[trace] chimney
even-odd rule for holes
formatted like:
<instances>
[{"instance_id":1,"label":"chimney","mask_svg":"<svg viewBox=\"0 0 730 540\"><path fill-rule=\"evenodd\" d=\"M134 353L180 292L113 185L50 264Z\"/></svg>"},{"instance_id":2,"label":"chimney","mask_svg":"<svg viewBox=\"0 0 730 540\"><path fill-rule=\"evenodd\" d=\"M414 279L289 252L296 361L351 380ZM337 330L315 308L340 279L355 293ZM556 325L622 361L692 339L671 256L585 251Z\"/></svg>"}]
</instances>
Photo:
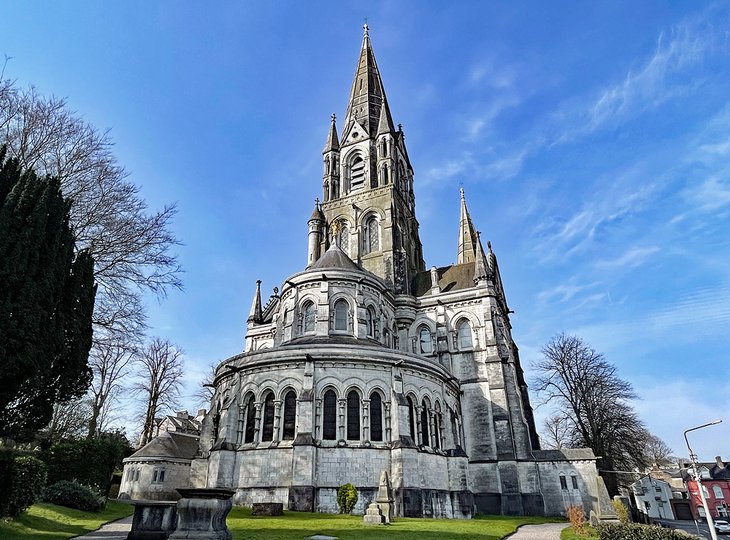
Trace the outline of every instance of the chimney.
<instances>
[{"instance_id":1,"label":"chimney","mask_svg":"<svg viewBox=\"0 0 730 540\"><path fill-rule=\"evenodd\" d=\"M178 411L175 415L179 418L183 418L187 419L189 416L189 414L187 410L182 410L184 411Z\"/></svg>"},{"instance_id":2,"label":"chimney","mask_svg":"<svg viewBox=\"0 0 730 540\"><path fill-rule=\"evenodd\" d=\"M725 465L722 460L721 456L716 456L715 458L717 466L721 469L725 468Z\"/></svg>"}]
</instances>

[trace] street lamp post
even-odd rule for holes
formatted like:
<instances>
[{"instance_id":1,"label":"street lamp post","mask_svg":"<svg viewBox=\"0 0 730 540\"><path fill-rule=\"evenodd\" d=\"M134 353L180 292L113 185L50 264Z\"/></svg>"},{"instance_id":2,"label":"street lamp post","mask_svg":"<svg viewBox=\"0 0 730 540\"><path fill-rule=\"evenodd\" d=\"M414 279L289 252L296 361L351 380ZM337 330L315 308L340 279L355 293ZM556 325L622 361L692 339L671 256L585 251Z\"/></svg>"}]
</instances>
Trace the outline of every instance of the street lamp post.
<instances>
[{"instance_id":1,"label":"street lamp post","mask_svg":"<svg viewBox=\"0 0 730 540\"><path fill-rule=\"evenodd\" d=\"M705 512L708 525L712 540L718 540L714 524L714 521L711 515L708 503L704 493L698 469L697 456L692 450L688 440L687 433L696 430L721 423L723 420L716 420L711 422L685 430L684 432L684 436L692 463L694 473L698 488Z\"/></svg>"}]
</instances>

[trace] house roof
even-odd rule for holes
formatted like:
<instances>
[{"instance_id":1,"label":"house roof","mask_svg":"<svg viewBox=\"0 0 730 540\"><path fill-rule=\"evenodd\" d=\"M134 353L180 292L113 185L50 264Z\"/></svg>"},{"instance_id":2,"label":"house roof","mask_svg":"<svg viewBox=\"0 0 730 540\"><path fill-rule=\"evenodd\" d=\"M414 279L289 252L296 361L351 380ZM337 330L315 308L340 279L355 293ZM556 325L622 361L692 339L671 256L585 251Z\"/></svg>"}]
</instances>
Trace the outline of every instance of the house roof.
<instances>
[{"instance_id":1,"label":"house roof","mask_svg":"<svg viewBox=\"0 0 730 540\"><path fill-rule=\"evenodd\" d=\"M441 292L451 292L474 287L474 269L475 263L472 261L466 263L450 265L445 267L437 268L438 276L438 282ZM429 294L431 287L431 271L427 270L414 275L412 288L414 296L419 297Z\"/></svg>"},{"instance_id":2,"label":"house roof","mask_svg":"<svg viewBox=\"0 0 730 540\"><path fill-rule=\"evenodd\" d=\"M349 257L336 243L333 243L325 253L323 256L309 266L306 270L325 269L336 269L357 270L361 271L361 268L353 261Z\"/></svg>"},{"instance_id":3,"label":"house roof","mask_svg":"<svg viewBox=\"0 0 730 540\"><path fill-rule=\"evenodd\" d=\"M197 454L199 437L195 435L173 432L165 432L159 436L157 436L127 459L154 458L165 458L192 459Z\"/></svg>"}]
</instances>

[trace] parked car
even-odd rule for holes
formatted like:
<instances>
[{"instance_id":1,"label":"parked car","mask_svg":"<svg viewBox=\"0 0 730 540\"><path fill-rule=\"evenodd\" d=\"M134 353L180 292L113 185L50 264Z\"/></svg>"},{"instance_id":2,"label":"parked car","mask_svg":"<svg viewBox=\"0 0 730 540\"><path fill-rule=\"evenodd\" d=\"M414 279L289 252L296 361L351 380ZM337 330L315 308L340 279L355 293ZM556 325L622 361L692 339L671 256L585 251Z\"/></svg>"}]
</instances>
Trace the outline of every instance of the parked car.
<instances>
[{"instance_id":1,"label":"parked car","mask_svg":"<svg viewBox=\"0 0 730 540\"><path fill-rule=\"evenodd\" d=\"M714 522L716 532L720 534L730 534L730 523L728 523L728 521L723 520L719 520L715 519Z\"/></svg>"}]
</instances>

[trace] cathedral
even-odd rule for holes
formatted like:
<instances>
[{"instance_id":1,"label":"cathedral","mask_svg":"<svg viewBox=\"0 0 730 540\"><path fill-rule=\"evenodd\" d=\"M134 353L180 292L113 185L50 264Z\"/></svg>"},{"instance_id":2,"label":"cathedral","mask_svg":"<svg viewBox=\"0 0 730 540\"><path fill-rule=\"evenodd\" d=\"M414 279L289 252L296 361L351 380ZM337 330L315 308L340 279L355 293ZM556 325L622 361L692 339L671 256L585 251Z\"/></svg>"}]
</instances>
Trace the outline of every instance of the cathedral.
<instances>
[{"instance_id":1,"label":"cathedral","mask_svg":"<svg viewBox=\"0 0 730 540\"><path fill-rule=\"evenodd\" d=\"M454 197L455 263L444 267L426 267L416 214L413 171L402 127L394 123L366 25L344 119L339 126L333 114L323 149L321 194L307 223L307 260L304 269L286 278L265 302L258 281L247 324L244 352L222 362L216 371L211 408L203 422L197 453L189 459L191 486L235 489L234 503L281 502L291 510L337 512L336 491L344 483L356 485L360 498L354 512L362 512L377 494L381 472L386 470L392 482L396 516L468 518L476 514L561 515L570 504L594 509L598 490L594 455L589 449L541 450L519 353L512 336L509 308L496 256L490 243L482 241L472 221L464 192Z\"/></svg>"}]
</instances>

